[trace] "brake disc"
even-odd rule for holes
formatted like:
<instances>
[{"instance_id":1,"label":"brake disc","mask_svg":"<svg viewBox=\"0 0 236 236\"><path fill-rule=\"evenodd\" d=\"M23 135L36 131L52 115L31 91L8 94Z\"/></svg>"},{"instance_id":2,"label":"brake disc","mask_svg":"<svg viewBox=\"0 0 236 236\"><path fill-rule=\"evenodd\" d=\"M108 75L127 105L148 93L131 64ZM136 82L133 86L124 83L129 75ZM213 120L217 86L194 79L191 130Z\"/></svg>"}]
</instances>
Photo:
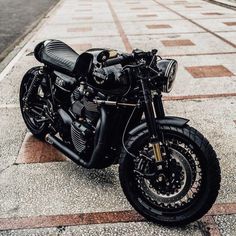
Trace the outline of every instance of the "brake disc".
<instances>
[{"instance_id":1,"label":"brake disc","mask_svg":"<svg viewBox=\"0 0 236 236\"><path fill-rule=\"evenodd\" d=\"M194 185L197 191L200 187L196 187L195 181L198 174L198 180L200 184L199 178L200 174L196 172L196 163L195 161L196 157L192 151L187 145L178 143L178 145L174 145L173 143L169 145L169 157L168 164L163 166L163 170L157 174L153 175L149 174L149 176L153 176L153 178L145 178L145 173L143 176L138 174L136 175L138 186L141 190L146 199L147 199L153 203L162 207L175 208L188 202L196 195L191 189ZM146 173L150 173L153 169L154 162L150 162L150 157L148 160L144 158L139 158L136 164L136 168L139 168L139 172ZM143 156L147 156L153 155L152 150L150 150ZM188 191L192 191L191 195Z\"/></svg>"}]
</instances>

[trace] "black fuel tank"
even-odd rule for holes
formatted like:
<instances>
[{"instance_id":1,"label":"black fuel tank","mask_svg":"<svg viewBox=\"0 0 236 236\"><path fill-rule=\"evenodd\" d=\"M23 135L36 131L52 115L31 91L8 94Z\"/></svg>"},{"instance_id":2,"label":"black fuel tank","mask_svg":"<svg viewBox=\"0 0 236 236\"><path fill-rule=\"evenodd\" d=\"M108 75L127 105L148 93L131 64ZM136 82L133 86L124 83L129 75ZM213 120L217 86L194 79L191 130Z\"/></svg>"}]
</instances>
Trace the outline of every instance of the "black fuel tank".
<instances>
[{"instance_id":1,"label":"black fuel tank","mask_svg":"<svg viewBox=\"0 0 236 236\"><path fill-rule=\"evenodd\" d=\"M100 60L97 59L100 57L101 52L106 51L112 52L109 57L109 59L116 57L118 54L112 53L116 50L108 49L96 48L92 48L85 52L90 53L93 55L93 65L94 63L93 71L88 77L87 83L96 90L103 93L103 94L108 95L121 96L128 92L131 86L131 79L130 75L129 70L122 71L124 70L120 64L112 66L106 67L102 67L102 63L99 63Z\"/></svg>"},{"instance_id":2,"label":"black fuel tank","mask_svg":"<svg viewBox=\"0 0 236 236\"><path fill-rule=\"evenodd\" d=\"M99 91L105 94L106 95L112 95L121 96L128 92L131 86L130 77L128 70L123 71L121 65L114 65L116 66L112 66L101 68L95 68L92 74L88 78L88 79L87 83L94 88Z\"/></svg>"}]
</instances>

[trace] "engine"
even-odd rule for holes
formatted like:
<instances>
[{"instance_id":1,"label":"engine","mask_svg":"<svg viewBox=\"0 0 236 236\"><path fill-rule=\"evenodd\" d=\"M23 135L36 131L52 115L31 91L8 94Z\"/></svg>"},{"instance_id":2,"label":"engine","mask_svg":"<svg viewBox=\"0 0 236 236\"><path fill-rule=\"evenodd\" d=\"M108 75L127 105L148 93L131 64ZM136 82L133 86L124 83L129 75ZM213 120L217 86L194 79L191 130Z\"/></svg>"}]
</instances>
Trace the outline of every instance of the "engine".
<instances>
[{"instance_id":1,"label":"engine","mask_svg":"<svg viewBox=\"0 0 236 236\"><path fill-rule=\"evenodd\" d=\"M72 110L73 114L75 114L77 118L77 121L73 122L71 126L71 138L74 146L76 150L79 154L86 155L90 155L93 150L94 140L95 128L99 117L99 113L97 107L97 105L92 102L90 102L86 96L83 95L87 92L83 89L83 84L81 84L81 86L76 88L73 92L72 95Z\"/></svg>"},{"instance_id":2,"label":"engine","mask_svg":"<svg viewBox=\"0 0 236 236\"><path fill-rule=\"evenodd\" d=\"M63 109L59 109L61 114L63 124L62 127L63 127L60 133L61 137L66 141L72 141L74 147L78 154L82 156L86 156L90 155L93 149L94 141L95 128L97 124L99 116L97 105L90 101L89 102L89 97L92 96L92 91L87 88L85 82L81 82L79 87L77 86L78 84L74 78L70 77L58 72L54 72L56 77L55 82L55 87L54 96L57 102L63 104L69 108L70 106L69 112L73 114L75 118L72 122L69 114L64 114L66 113ZM65 123L65 116L67 120ZM71 120L69 123L68 120Z\"/></svg>"},{"instance_id":3,"label":"engine","mask_svg":"<svg viewBox=\"0 0 236 236\"><path fill-rule=\"evenodd\" d=\"M76 150L79 154L90 154L93 148L93 139L94 133L93 135L94 130L93 127L86 122L82 122L76 121L72 123L71 128L71 138L74 146Z\"/></svg>"}]
</instances>

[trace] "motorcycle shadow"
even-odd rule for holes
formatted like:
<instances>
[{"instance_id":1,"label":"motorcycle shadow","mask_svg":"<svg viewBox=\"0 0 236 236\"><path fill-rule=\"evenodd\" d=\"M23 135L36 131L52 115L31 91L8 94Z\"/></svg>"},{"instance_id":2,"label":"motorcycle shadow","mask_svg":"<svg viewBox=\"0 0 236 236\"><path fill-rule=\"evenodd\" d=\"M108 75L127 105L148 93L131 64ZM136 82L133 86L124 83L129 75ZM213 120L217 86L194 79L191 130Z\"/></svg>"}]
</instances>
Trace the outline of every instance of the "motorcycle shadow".
<instances>
[{"instance_id":1,"label":"motorcycle shadow","mask_svg":"<svg viewBox=\"0 0 236 236\"><path fill-rule=\"evenodd\" d=\"M119 182L118 169L118 165L116 165L103 169L86 169L71 162L72 165L75 165L76 170L75 173L76 176L75 177L77 176L78 180L85 182L86 182L90 185L96 185L96 189L98 186L105 187L110 187L115 186L120 183Z\"/></svg>"}]
</instances>

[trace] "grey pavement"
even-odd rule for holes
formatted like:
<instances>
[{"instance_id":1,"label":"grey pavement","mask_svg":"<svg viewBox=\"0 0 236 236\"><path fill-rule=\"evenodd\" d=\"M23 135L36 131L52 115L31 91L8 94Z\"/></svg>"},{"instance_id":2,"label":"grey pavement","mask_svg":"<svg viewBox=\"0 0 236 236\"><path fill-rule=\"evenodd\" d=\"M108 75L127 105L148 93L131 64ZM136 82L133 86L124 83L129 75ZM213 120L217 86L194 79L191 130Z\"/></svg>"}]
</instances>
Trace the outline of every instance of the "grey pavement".
<instances>
[{"instance_id":1,"label":"grey pavement","mask_svg":"<svg viewBox=\"0 0 236 236\"><path fill-rule=\"evenodd\" d=\"M236 235L236 215L228 215L226 216L216 216L214 217L217 224L218 224L220 231L222 235L223 236L232 236Z\"/></svg>"},{"instance_id":2,"label":"grey pavement","mask_svg":"<svg viewBox=\"0 0 236 236\"><path fill-rule=\"evenodd\" d=\"M181 229L177 228L168 228L155 225L151 223L143 223L138 222L134 223L124 223L110 224L83 226L76 226L64 227L52 228L36 229L24 230L14 231L16 230L8 231L0 231L0 236L19 236L17 235L26 236L30 235L39 236L50 235L57 236L55 235L66 236L73 236L77 235L90 236L102 236L100 235L108 236L112 235L116 236L121 235L128 236L151 235L165 236L186 235L198 236L202 236L202 234L198 227L197 223L192 224Z\"/></svg>"},{"instance_id":3,"label":"grey pavement","mask_svg":"<svg viewBox=\"0 0 236 236\"><path fill-rule=\"evenodd\" d=\"M131 47L148 50L154 47L158 48L161 55L175 58L179 63L179 70L173 91L167 96L170 100L164 103L167 114L185 117L190 119L190 124L204 134L212 144L219 157L222 170L222 185L217 203L236 203L236 164L235 160L236 152L236 99L235 95L236 87L236 46L231 45L236 43L236 16L235 11L200 0L192 1L159 0L155 1L149 0L144 1L138 0L93 0L89 1L77 0L62 0L55 10L50 12L15 59L3 72L0 76L0 176L0 218L9 219L23 217L59 215L100 212L120 211L132 209L121 190L118 178L117 166L111 167L104 170L86 170L69 161L65 162L36 163L32 164L16 164L15 162L27 131L20 115L18 97L20 81L25 72L33 66L40 65L31 54L35 45L41 40L55 37L64 41L80 52L90 47L110 47L125 51L126 46L124 39L117 26L118 19ZM147 222L128 222L130 223L101 224L30 229L0 231L0 235L200 235L204 234L198 221L184 228L170 228L158 226ZM235 235L235 214L231 215L217 215L213 217L222 235ZM219 70L215 76L197 78L185 68L195 68L199 66L220 66L230 71L230 75ZM164 42L172 40L172 46L167 47ZM187 40L191 45L180 45ZM115 13L117 20L111 12L111 6ZM172 100L173 95L181 100Z\"/></svg>"}]
</instances>

